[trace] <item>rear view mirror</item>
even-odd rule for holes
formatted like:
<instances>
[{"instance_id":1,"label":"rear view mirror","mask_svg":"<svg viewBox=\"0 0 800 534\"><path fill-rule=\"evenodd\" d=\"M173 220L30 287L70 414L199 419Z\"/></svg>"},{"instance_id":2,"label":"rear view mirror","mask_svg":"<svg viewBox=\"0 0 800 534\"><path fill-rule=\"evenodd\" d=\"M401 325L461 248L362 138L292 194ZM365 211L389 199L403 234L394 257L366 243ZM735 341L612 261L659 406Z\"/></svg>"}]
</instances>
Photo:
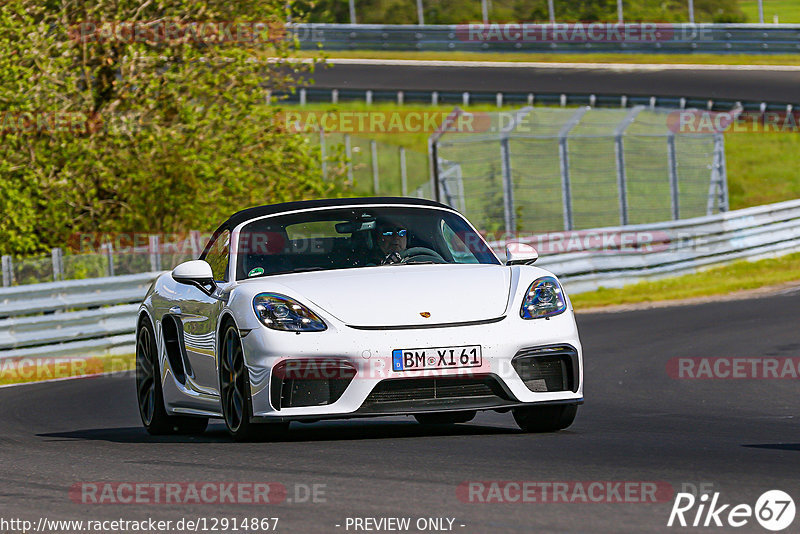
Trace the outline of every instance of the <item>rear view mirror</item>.
<instances>
[{"instance_id":1,"label":"rear view mirror","mask_svg":"<svg viewBox=\"0 0 800 534\"><path fill-rule=\"evenodd\" d=\"M212 293L216 287L211 266L205 260L192 260L179 264L172 272L172 278L177 282L195 286L208 294Z\"/></svg>"},{"instance_id":2,"label":"rear view mirror","mask_svg":"<svg viewBox=\"0 0 800 534\"><path fill-rule=\"evenodd\" d=\"M538 254L536 250L533 246L527 244L515 242L511 242L506 245L506 265L525 264L530 264L534 262L538 259Z\"/></svg>"},{"instance_id":3,"label":"rear view mirror","mask_svg":"<svg viewBox=\"0 0 800 534\"><path fill-rule=\"evenodd\" d=\"M350 234L362 231L373 230L376 226L376 221L372 220L373 221L356 221L337 223L335 226L336 231L341 234Z\"/></svg>"}]
</instances>

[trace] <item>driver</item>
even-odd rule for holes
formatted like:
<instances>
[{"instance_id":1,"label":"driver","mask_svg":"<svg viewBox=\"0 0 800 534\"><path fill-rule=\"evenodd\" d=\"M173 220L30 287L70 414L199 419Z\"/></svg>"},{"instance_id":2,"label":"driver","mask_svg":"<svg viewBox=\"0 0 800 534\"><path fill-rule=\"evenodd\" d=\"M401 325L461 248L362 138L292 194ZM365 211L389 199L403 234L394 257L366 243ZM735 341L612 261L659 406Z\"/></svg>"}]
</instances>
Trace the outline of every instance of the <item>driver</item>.
<instances>
[{"instance_id":1,"label":"driver","mask_svg":"<svg viewBox=\"0 0 800 534\"><path fill-rule=\"evenodd\" d=\"M391 221L379 221L375 231L375 238L378 248L377 252L379 257L373 258L376 264L399 263L402 259L401 254L407 249L408 237L408 231L405 226Z\"/></svg>"}]
</instances>

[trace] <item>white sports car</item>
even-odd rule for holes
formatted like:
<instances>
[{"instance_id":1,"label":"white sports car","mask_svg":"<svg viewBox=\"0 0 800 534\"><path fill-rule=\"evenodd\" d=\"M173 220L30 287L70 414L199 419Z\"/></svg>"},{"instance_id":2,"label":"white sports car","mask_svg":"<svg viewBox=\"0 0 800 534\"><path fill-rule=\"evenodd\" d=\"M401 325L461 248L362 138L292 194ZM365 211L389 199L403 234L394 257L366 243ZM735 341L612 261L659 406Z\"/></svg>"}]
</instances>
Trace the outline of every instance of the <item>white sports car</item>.
<instances>
[{"instance_id":1,"label":"white sports car","mask_svg":"<svg viewBox=\"0 0 800 534\"><path fill-rule=\"evenodd\" d=\"M234 214L214 233L199 259L184 263L155 280L141 305L137 325L136 381L141 419L150 434L204 432L209 418L222 418L236 440L260 439L285 431L291 421L411 414L422 424L467 422L480 410L509 411L524 431L553 431L570 426L583 399L582 351L570 301L554 274L531 265L537 256L532 246L508 244L506 262L500 261L474 227L454 209L432 201L407 198L360 198L295 202L251 208Z\"/></svg>"}]
</instances>

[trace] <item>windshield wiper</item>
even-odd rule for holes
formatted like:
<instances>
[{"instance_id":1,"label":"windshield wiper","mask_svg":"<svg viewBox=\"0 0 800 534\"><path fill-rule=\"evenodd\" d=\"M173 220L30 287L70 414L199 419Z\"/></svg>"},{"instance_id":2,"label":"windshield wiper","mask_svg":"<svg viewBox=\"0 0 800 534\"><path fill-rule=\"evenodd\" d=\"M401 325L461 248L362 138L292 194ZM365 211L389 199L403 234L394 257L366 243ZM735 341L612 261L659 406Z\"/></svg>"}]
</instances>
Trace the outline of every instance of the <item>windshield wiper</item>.
<instances>
[{"instance_id":1,"label":"windshield wiper","mask_svg":"<svg viewBox=\"0 0 800 534\"><path fill-rule=\"evenodd\" d=\"M436 264L443 264L443 262L429 261L431 260L421 261L412 261L414 260L406 262L388 263L382 265L389 265L393 266L402 265L407 265Z\"/></svg>"},{"instance_id":2,"label":"windshield wiper","mask_svg":"<svg viewBox=\"0 0 800 534\"><path fill-rule=\"evenodd\" d=\"M322 267L301 267L299 268L291 269L287 270L268 273L261 276L269 276L276 275L298 273L303 272L320 271L326 269Z\"/></svg>"}]
</instances>

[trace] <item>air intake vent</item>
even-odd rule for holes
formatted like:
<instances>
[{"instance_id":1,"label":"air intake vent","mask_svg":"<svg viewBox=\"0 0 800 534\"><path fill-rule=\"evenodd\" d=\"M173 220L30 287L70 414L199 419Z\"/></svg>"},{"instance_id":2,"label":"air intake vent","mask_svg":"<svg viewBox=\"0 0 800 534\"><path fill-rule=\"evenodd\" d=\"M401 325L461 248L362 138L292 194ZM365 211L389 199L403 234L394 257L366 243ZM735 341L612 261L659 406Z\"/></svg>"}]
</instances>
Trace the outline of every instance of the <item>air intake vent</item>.
<instances>
[{"instance_id":1,"label":"air intake vent","mask_svg":"<svg viewBox=\"0 0 800 534\"><path fill-rule=\"evenodd\" d=\"M284 360L273 367L271 381L271 401L274 408L278 410L294 407L323 406L337 402L357 373L354 366L345 360L329 359L322 360Z\"/></svg>"},{"instance_id":2,"label":"air intake vent","mask_svg":"<svg viewBox=\"0 0 800 534\"><path fill-rule=\"evenodd\" d=\"M185 385L187 373L190 377L194 376L188 360L185 356L183 337L183 328L180 319L170 315L164 315L162 322L162 329L166 355L173 373L178 382Z\"/></svg>"},{"instance_id":3,"label":"air intake vent","mask_svg":"<svg viewBox=\"0 0 800 534\"><path fill-rule=\"evenodd\" d=\"M569 345L555 345L557 346L539 347L520 350L512 361L512 365L528 389L533 392L542 392L577 391L578 383L578 361L576 349Z\"/></svg>"}]
</instances>

